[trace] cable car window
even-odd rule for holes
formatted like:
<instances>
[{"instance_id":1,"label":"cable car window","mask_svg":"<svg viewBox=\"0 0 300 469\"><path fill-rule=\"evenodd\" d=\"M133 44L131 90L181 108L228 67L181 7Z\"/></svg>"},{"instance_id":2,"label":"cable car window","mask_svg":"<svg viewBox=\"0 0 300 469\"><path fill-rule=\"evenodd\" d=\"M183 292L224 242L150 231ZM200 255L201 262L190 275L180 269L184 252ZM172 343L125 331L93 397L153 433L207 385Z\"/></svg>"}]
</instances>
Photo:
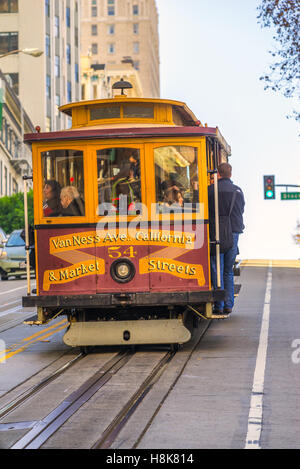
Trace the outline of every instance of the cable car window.
<instances>
[{"instance_id":1,"label":"cable car window","mask_svg":"<svg viewBox=\"0 0 300 469\"><path fill-rule=\"evenodd\" d=\"M97 151L97 168L98 190L98 199L99 205L97 214L102 215L107 211L110 213L121 213L136 214L137 204L141 203L141 190L140 167L140 154L139 150L131 148L111 148Z\"/></svg>"},{"instance_id":2,"label":"cable car window","mask_svg":"<svg viewBox=\"0 0 300 469\"><path fill-rule=\"evenodd\" d=\"M156 194L156 201L158 208L158 212L162 213L172 211L196 211L199 203L198 173L197 154L197 148L185 146L167 146L154 149L155 174Z\"/></svg>"},{"instance_id":3,"label":"cable car window","mask_svg":"<svg viewBox=\"0 0 300 469\"><path fill-rule=\"evenodd\" d=\"M152 105L134 105L130 104L128 105L124 104L123 109L123 114L124 118L144 118L153 119L154 117L154 106Z\"/></svg>"},{"instance_id":4,"label":"cable car window","mask_svg":"<svg viewBox=\"0 0 300 469\"><path fill-rule=\"evenodd\" d=\"M91 108L90 113L90 120L107 119L120 118L120 111L121 107L118 105L113 105L108 106L104 106Z\"/></svg>"},{"instance_id":5,"label":"cable car window","mask_svg":"<svg viewBox=\"0 0 300 469\"><path fill-rule=\"evenodd\" d=\"M43 188L43 216L48 217L75 216L85 216L84 189L84 180L83 153L82 151L62 149L64 150L53 150L41 153L42 161L42 168L44 181Z\"/></svg>"}]
</instances>

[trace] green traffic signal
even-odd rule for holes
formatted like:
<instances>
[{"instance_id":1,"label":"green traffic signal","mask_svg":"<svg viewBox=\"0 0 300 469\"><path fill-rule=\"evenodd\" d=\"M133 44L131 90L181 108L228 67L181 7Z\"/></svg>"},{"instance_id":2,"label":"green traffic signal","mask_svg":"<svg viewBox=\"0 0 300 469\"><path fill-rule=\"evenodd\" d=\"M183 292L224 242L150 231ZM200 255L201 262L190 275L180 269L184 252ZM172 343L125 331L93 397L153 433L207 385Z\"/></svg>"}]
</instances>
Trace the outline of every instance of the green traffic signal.
<instances>
[{"instance_id":1,"label":"green traffic signal","mask_svg":"<svg viewBox=\"0 0 300 469\"><path fill-rule=\"evenodd\" d=\"M268 176L264 176L264 199L266 200L275 199L275 177L274 175L270 175Z\"/></svg>"}]
</instances>

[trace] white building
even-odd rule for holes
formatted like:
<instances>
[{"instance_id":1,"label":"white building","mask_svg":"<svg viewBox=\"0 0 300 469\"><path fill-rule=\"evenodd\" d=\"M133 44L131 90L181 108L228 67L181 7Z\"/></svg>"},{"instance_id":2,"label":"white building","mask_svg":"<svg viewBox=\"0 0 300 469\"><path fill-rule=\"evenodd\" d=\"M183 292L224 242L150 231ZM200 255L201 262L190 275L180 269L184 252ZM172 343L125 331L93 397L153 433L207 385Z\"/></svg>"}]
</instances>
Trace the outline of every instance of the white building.
<instances>
[{"instance_id":1,"label":"white building","mask_svg":"<svg viewBox=\"0 0 300 469\"><path fill-rule=\"evenodd\" d=\"M20 50L28 48L37 48L45 51L42 56L35 58L21 53L10 55L1 59L0 67L5 74L9 74L13 88L16 90L25 109L35 126L39 125L43 131L48 130L57 130L68 126L67 117L57 111L57 107L68 102L80 100L80 52L79 48L80 28L80 0L0 0L0 55L15 50Z\"/></svg>"},{"instance_id":2,"label":"white building","mask_svg":"<svg viewBox=\"0 0 300 469\"><path fill-rule=\"evenodd\" d=\"M24 133L30 133L34 132L34 128L28 116L22 107L20 101L1 72L0 73L0 87L1 91L2 115L2 119L0 133L0 196L8 196L23 191L23 184L22 175L32 175L32 157L30 148L22 142Z\"/></svg>"},{"instance_id":3,"label":"white building","mask_svg":"<svg viewBox=\"0 0 300 469\"><path fill-rule=\"evenodd\" d=\"M90 56L92 65L103 64L117 69L124 59L128 58L132 61L134 68L138 71L144 96L148 98L155 98L160 96L159 48L158 13L155 0L81 0L81 52L83 56Z\"/></svg>"}]
</instances>

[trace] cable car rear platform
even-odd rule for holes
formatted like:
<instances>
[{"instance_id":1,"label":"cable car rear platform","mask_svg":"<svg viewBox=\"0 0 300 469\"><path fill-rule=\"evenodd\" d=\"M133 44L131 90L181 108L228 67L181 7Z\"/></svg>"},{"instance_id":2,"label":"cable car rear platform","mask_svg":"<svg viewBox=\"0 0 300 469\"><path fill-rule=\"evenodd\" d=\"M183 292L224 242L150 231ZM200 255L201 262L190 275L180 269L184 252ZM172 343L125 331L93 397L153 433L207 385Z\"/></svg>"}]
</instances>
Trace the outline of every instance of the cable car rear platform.
<instances>
[{"instance_id":1,"label":"cable car rear platform","mask_svg":"<svg viewBox=\"0 0 300 469\"><path fill-rule=\"evenodd\" d=\"M219 290L174 292L157 292L113 293L103 293L88 295L31 295L22 298L22 307L41 307L82 308L116 307L117 306L144 306L181 305L205 303L211 303L215 301L221 301L225 299L225 291L220 289Z\"/></svg>"}]
</instances>

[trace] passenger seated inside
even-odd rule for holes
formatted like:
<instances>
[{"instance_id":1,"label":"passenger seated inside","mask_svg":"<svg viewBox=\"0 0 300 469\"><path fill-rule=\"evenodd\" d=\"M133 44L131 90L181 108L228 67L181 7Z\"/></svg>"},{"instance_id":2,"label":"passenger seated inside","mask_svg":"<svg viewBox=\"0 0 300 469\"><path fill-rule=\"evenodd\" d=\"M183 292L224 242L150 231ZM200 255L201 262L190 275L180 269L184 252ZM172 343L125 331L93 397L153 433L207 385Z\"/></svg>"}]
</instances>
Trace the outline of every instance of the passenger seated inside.
<instances>
[{"instance_id":1,"label":"passenger seated inside","mask_svg":"<svg viewBox=\"0 0 300 469\"><path fill-rule=\"evenodd\" d=\"M44 196L43 205L43 213L45 217L50 217L59 216L61 212L61 206L60 199L61 187L59 183L55 180L46 180L43 191L43 198Z\"/></svg>"},{"instance_id":2,"label":"passenger seated inside","mask_svg":"<svg viewBox=\"0 0 300 469\"><path fill-rule=\"evenodd\" d=\"M183 196L180 190L175 186L171 186L173 187L170 187L165 190L164 201L165 206L168 206L174 208L182 208L184 204L184 201Z\"/></svg>"},{"instance_id":3,"label":"passenger seated inside","mask_svg":"<svg viewBox=\"0 0 300 469\"><path fill-rule=\"evenodd\" d=\"M127 206L129 211L134 210L134 205L135 201L140 199L140 169L138 157L136 155L136 151L131 149L124 149L123 151L121 168L117 175L114 179L112 186L112 201L115 206L119 211L120 207L119 203L123 195L127 197Z\"/></svg>"},{"instance_id":4,"label":"passenger seated inside","mask_svg":"<svg viewBox=\"0 0 300 469\"><path fill-rule=\"evenodd\" d=\"M62 188L60 196L61 204L62 208L61 212L61 216L84 216L84 204L76 187L72 186L67 186Z\"/></svg>"}]
</instances>

